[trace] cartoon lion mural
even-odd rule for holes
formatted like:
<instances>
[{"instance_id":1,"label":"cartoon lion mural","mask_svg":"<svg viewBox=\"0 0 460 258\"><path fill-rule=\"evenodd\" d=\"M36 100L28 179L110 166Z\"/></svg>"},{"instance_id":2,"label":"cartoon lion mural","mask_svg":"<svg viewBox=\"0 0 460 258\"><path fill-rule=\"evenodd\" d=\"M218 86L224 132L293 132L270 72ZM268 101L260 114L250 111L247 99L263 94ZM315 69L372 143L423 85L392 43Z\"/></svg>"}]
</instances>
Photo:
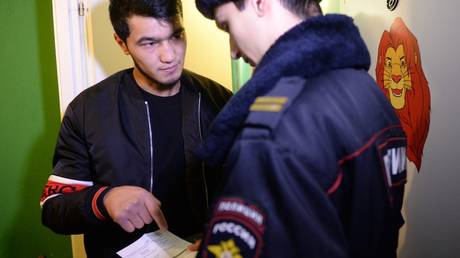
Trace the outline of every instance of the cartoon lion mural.
<instances>
[{"instance_id":1,"label":"cartoon lion mural","mask_svg":"<svg viewBox=\"0 0 460 258\"><path fill-rule=\"evenodd\" d=\"M407 158L413 162L419 172L421 164L424 145L429 131L431 105L430 102L430 90L422 68L421 57L417 40L404 23L401 18L396 18L389 31L384 31L379 44L378 53L378 58L376 66L376 79L378 84L391 103L400 119L403 128L408 138Z\"/></svg>"}]
</instances>

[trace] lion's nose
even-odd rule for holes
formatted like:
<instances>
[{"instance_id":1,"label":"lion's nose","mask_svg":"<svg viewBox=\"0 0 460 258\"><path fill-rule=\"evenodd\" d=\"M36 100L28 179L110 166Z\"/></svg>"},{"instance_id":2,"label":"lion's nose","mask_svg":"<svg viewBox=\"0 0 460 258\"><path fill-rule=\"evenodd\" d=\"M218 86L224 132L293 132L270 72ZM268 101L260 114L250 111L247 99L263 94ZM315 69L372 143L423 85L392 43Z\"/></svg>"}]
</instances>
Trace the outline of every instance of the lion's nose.
<instances>
[{"instance_id":1,"label":"lion's nose","mask_svg":"<svg viewBox=\"0 0 460 258\"><path fill-rule=\"evenodd\" d=\"M397 83L399 83L399 82L402 78L402 76L400 75L393 75L391 76L393 81Z\"/></svg>"}]
</instances>

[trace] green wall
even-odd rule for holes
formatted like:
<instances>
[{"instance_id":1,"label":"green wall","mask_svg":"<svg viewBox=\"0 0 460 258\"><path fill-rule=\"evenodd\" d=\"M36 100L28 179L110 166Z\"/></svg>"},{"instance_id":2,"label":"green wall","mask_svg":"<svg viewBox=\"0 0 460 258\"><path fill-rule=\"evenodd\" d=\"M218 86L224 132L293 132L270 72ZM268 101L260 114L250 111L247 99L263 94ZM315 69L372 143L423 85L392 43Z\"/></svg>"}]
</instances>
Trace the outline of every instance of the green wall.
<instances>
[{"instance_id":1,"label":"green wall","mask_svg":"<svg viewBox=\"0 0 460 258\"><path fill-rule=\"evenodd\" d=\"M59 110L58 91L55 59L51 0L0 0L0 91L0 194L1 198L0 209L0 257L13 257L30 258L40 256L66 258L71 256L70 238L66 236L58 236L41 225L39 201L42 188L50 172L52 156L59 125Z\"/></svg>"}]
</instances>

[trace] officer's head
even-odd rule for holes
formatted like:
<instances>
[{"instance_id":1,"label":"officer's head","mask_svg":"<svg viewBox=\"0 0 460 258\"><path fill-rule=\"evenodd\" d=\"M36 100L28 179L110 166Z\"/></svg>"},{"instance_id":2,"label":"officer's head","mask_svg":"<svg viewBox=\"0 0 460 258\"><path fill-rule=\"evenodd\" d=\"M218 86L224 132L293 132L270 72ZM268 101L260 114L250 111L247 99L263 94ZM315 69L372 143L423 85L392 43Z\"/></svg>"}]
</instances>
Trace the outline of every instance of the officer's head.
<instances>
[{"instance_id":1,"label":"officer's head","mask_svg":"<svg viewBox=\"0 0 460 258\"><path fill-rule=\"evenodd\" d=\"M279 0L283 6L294 13L296 13L301 16L312 16L316 14L321 14L321 8L319 4L322 0ZM215 15L215 9L219 6L229 2L232 2L240 9L244 8L246 0L195 0L198 10L206 17L210 19L214 19ZM313 13L309 13L309 10L315 11Z\"/></svg>"},{"instance_id":2,"label":"officer's head","mask_svg":"<svg viewBox=\"0 0 460 258\"><path fill-rule=\"evenodd\" d=\"M177 86L182 73L186 48L186 42L184 30L182 23L182 5L180 0L110 0L109 11L111 20L115 33L115 39L125 54L130 55L132 58L135 66L134 71L134 75L137 82L141 87L148 90L148 87L170 88L172 86Z\"/></svg>"},{"instance_id":3,"label":"officer's head","mask_svg":"<svg viewBox=\"0 0 460 258\"><path fill-rule=\"evenodd\" d=\"M205 17L215 20L218 27L229 33L231 50L233 58L243 57L248 62L253 65L258 64L262 57L268 49L276 40L280 36L288 30L308 17L321 14L321 9L319 5L320 0L218 0L196 0L196 5L198 9Z\"/></svg>"}]
</instances>

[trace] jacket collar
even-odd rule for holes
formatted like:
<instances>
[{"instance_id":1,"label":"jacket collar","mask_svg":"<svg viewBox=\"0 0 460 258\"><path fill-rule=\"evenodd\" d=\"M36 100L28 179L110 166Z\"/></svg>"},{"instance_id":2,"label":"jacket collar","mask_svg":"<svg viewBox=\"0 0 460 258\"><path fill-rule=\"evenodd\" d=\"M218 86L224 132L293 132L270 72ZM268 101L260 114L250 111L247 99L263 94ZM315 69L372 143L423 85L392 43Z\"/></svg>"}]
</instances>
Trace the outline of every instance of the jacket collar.
<instances>
[{"instance_id":1,"label":"jacket collar","mask_svg":"<svg viewBox=\"0 0 460 258\"><path fill-rule=\"evenodd\" d=\"M365 44L351 18L343 15L328 15L310 18L291 29L279 38L271 47L263 57L250 80L230 100L215 120L205 140L196 153L210 165L216 165L223 162L232 144L239 132L249 112L249 108L255 98L268 92L281 77L294 76L301 76L305 78L310 78L314 76L334 69L351 68L368 70L370 65L370 56Z\"/></svg>"},{"instance_id":2,"label":"jacket collar","mask_svg":"<svg viewBox=\"0 0 460 258\"><path fill-rule=\"evenodd\" d=\"M127 85L123 85L124 76L132 76L133 68L129 68L118 72L111 76L117 78L119 85L124 88L130 96L143 102L144 98L139 87L134 80L128 79L134 82ZM204 92L202 86L193 82L191 72L184 68L180 79L182 88L188 90L193 93Z\"/></svg>"}]
</instances>

